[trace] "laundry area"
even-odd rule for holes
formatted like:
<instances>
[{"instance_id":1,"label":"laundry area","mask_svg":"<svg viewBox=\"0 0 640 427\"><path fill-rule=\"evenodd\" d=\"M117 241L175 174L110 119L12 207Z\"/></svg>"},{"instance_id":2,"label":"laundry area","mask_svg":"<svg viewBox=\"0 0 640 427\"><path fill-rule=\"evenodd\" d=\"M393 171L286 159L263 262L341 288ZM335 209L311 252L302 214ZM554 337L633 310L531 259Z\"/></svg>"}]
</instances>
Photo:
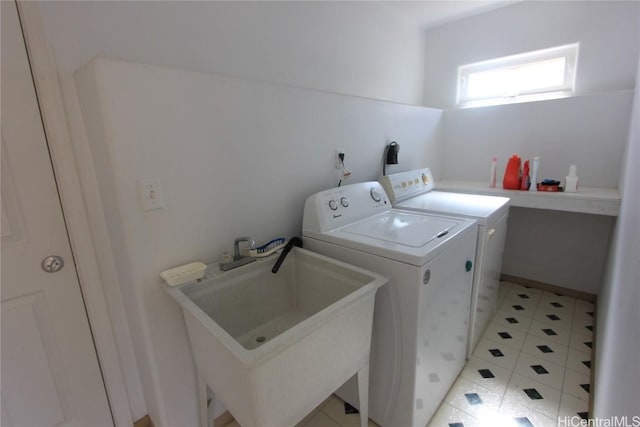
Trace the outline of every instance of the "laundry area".
<instances>
[{"instance_id":1,"label":"laundry area","mask_svg":"<svg viewBox=\"0 0 640 427\"><path fill-rule=\"evenodd\" d=\"M41 283L63 272L73 276L96 379L76 374L59 348L66 339L54 313L74 324L80 321L54 306L55 292L20 286L18 258L35 232L28 213L38 210L25 191L42 186L25 173L30 162L14 121L3 118L2 185L3 298L2 303L3 425L52 425L66 421L88 426L339 427L563 426L638 416L638 327L638 179L640 3L624 1L351 2L341 1L66 2L17 0L2 2L2 116L21 117L14 74L30 89L43 133L39 156L51 163L50 192L57 197L68 254L48 245L32 245ZM35 411L23 407L26 396L36 396Z\"/></svg>"}]
</instances>

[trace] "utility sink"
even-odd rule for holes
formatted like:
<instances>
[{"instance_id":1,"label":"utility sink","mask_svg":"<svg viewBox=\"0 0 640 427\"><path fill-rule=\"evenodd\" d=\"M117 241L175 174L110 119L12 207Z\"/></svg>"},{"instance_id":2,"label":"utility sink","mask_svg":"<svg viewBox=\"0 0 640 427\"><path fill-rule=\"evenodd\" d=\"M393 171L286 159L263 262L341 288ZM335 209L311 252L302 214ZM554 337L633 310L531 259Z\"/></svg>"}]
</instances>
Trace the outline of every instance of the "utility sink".
<instances>
[{"instance_id":1,"label":"utility sink","mask_svg":"<svg viewBox=\"0 0 640 427\"><path fill-rule=\"evenodd\" d=\"M212 389L242 427L273 427L294 426L353 375L358 376L362 425L366 427L369 359L375 292L388 281L382 276L300 248L294 248L288 255L277 274L270 272L276 259L269 257L224 273L218 271L218 266L210 265L203 280L165 289L182 307L198 374L201 417L206 423L206 384Z\"/></svg>"}]
</instances>

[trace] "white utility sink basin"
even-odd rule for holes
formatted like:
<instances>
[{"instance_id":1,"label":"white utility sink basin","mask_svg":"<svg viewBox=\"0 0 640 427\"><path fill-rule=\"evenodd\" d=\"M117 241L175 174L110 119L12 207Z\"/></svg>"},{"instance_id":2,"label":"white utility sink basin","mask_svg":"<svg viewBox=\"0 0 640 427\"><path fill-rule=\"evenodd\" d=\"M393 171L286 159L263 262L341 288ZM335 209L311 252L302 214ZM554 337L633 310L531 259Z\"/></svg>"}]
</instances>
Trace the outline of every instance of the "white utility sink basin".
<instances>
[{"instance_id":1,"label":"white utility sink basin","mask_svg":"<svg viewBox=\"0 0 640 427\"><path fill-rule=\"evenodd\" d=\"M358 373L362 426L366 426L369 357L375 293L388 280L379 275L300 248L294 248L288 255L277 274L270 272L276 257L270 257L224 273L218 271L218 265L211 265L204 279L176 287L166 287L167 291L182 307L199 378L201 417L206 421L206 384L210 387L242 427L273 427L294 426L353 375Z\"/></svg>"}]
</instances>

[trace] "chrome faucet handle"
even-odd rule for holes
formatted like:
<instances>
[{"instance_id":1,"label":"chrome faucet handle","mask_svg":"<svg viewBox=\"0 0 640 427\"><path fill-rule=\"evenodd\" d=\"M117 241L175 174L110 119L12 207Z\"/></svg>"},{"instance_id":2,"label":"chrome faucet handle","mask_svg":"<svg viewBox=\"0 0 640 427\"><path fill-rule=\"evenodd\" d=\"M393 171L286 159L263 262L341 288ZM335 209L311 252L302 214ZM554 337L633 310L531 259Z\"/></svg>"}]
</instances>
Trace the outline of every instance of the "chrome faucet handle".
<instances>
[{"instance_id":1,"label":"chrome faucet handle","mask_svg":"<svg viewBox=\"0 0 640 427\"><path fill-rule=\"evenodd\" d=\"M251 237L247 236L243 237L239 237L234 240L234 260L237 260L242 258L241 254L240 256L239 244L244 241L248 243L250 249L254 249L255 247L255 242Z\"/></svg>"}]
</instances>

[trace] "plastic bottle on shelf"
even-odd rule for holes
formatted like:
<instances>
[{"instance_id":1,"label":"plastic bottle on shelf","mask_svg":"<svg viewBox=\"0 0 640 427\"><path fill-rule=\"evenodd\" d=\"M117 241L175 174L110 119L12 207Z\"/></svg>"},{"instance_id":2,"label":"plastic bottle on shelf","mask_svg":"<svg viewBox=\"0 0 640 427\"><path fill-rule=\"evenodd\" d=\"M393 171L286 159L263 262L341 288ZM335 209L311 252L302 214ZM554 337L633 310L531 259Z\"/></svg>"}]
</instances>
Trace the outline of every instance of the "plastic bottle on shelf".
<instances>
[{"instance_id":1,"label":"plastic bottle on shelf","mask_svg":"<svg viewBox=\"0 0 640 427\"><path fill-rule=\"evenodd\" d=\"M532 170L530 183L529 190L530 191L537 191L537 179L539 167L540 159L537 155L533 160Z\"/></svg>"},{"instance_id":2,"label":"plastic bottle on shelf","mask_svg":"<svg viewBox=\"0 0 640 427\"><path fill-rule=\"evenodd\" d=\"M529 174L529 162L527 159L524 163L521 179L520 191L521 190L528 190L530 181Z\"/></svg>"},{"instance_id":3,"label":"plastic bottle on shelf","mask_svg":"<svg viewBox=\"0 0 640 427\"><path fill-rule=\"evenodd\" d=\"M496 186L496 179L497 161L497 157L493 157L491 161L490 178L490 188L495 188Z\"/></svg>"},{"instance_id":4,"label":"plastic bottle on shelf","mask_svg":"<svg viewBox=\"0 0 640 427\"><path fill-rule=\"evenodd\" d=\"M520 188L521 160L519 156L514 154L509 160L505 170L505 173L503 179L503 189L509 189L516 190Z\"/></svg>"},{"instance_id":5,"label":"plastic bottle on shelf","mask_svg":"<svg viewBox=\"0 0 640 427\"><path fill-rule=\"evenodd\" d=\"M577 168L576 165L571 165L570 168L568 176L565 177L565 186L564 191L567 192L577 192L578 180L577 172Z\"/></svg>"}]
</instances>

